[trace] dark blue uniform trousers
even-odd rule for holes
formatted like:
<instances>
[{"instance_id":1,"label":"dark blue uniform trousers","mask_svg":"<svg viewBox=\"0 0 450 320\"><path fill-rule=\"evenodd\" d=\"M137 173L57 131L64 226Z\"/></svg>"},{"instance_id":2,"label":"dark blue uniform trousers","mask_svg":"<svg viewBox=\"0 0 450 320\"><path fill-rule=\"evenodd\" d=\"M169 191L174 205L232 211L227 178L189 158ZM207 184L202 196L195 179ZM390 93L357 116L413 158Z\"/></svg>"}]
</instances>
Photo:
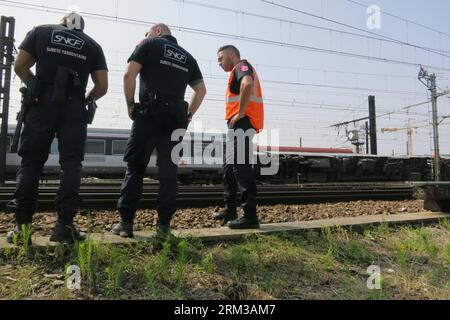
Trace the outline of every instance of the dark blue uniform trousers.
<instances>
[{"instance_id":1,"label":"dark blue uniform trousers","mask_svg":"<svg viewBox=\"0 0 450 320\"><path fill-rule=\"evenodd\" d=\"M56 206L58 217L64 221L71 222L77 211L80 204L79 191L80 186L82 162L84 159L85 145L87 133L86 114L84 106L84 96L79 93L70 97L66 105L59 107L52 103L52 87L43 90L39 104L32 107L28 112L20 143L18 154L22 157L21 166L16 176L17 184L14 200L9 202L8 209L16 213L17 224L28 224L32 222L32 216L37 209L38 188L44 165L48 159L51 144L56 135L59 143L59 161L61 166L60 177L60 185L56 200Z\"/></svg>"},{"instance_id":2,"label":"dark blue uniform trousers","mask_svg":"<svg viewBox=\"0 0 450 320\"><path fill-rule=\"evenodd\" d=\"M254 174L252 166L253 148L252 140L256 132L247 116L236 123L233 129L229 129L226 142L224 168L224 197L226 208L236 208L237 194L238 188L242 195L242 206L245 216L251 218L256 216L256 204L257 188Z\"/></svg>"},{"instance_id":3,"label":"dark blue uniform trousers","mask_svg":"<svg viewBox=\"0 0 450 320\"><path fill-rule=\"evenodd\" d=\"M161 127L161 123L156 118L140 117L134 121L124 160L127 164L127 169L121 190L121 196L118 202L117 207L123 221L131 224L134 220L137 208L141 199L143 190L143 179L152 154L156 148L157 152L159 177L160 182L157 211L159 218L159 223L165 225L169 224L176 211L176 204L178 181L177 182L178 168L178 155L172 160L172 150L180 141L171 141L171 136L172 132Z\"/></svg>"}]
</instances>

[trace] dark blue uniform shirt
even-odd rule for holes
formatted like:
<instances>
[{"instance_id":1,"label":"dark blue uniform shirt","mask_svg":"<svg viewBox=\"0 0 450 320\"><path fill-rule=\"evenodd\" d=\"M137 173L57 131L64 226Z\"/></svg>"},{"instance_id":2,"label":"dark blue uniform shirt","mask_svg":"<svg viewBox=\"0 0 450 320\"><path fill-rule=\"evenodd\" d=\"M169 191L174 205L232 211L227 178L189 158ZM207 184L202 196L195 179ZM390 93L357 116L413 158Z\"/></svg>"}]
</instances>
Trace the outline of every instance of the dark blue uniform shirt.
<instances>
[{"instance_id":1,"label":"dark blue uniform shirt","mask_svg":"<svg viewBox=\"0 0 450 320\"><path fill-rule=\"evenodd\" d=\"M95 41L83 32L79 30L72 30L60 25L42 25L35 28L29 32L19 48L31 54L36 61L36 76L46 83L53 84L58 66L63 66L71 69L78 73L81 83L82 89L86 88L90 74L99 70L107 70L106 60L101 46Z\"/></svg>"},{"instance_id":2,"label":"dark blue uniform shirt","mask_svg":"<svg viewBox=\"0 0 450 320\"><path fill-rule=\"evenodd\" d=\"M141 64L143 68L140 74L140 100L141 102L146 100L148 93L152 92L158 94L183 100L185 95L187 85L194 86L202 81L203 77L197 62L190 53L177 44L177 40L171 36L166 36L157 38L148 38L144 40L139 44L127 62L133 61Z\"/></svg>"}]
</instances>

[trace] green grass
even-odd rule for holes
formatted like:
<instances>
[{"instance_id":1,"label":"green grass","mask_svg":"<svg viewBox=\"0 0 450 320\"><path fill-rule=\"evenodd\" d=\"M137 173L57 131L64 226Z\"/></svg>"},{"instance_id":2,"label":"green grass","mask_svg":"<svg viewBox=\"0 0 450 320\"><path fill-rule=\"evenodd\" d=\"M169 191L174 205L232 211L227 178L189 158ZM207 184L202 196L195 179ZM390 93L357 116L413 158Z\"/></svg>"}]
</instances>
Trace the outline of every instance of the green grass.
<instances>
[{"instance_id":1,"label":"green grass","mask_svg":"<svg viewBox=\"0 0 450 320\"><path fill-rule=\"evenodd\" d=\"M210 246L203 245L198 239L190 238L184 240L169 238L160 245L156 243L142 243L134 245L117 245L95 244L90 240L85 243L75 245L71 248L58 247L52 251L22 255L18 252L0 252L0 299L50 298L55 299L275 299L371 299L450 299L450 228L443 222L438 225L417 228L409 227L391 228L385 223L358 233L343 229L324 229L320 232L308 232L298 235L249 236L237 243L223 243ZM72 265L80 266L82 277L81 290L70 291L64 286L54 286L54 279L46 278L46 274L65 274L66 267ZM381 266L381 290L369 290L366 285L369 278L367 271L370 265Z\"/></svg>"},{"instance_id":2,"label":"green grass","mask_svg":"<svg viewBox=\"0 0 450 320\"><path fill-rule=\"evenodd\" d=\"M447 230L450 231L450 219L445 219L440 222L441 227L442 227Z\"/></svg>"},{"instance_id":3,"label":"green grass","mask_svg":"<svg viewBox=\"0 0 450 320\"><path fill-rule=\"evenodd\" d=\"M125 278L125 270L127 263L127 258L123 253L118 250L113 249L111 252L109 265L105 268L106 280L106 284L105 282L107 293L108 298L117 298L121 287Z\"/></svg>"},{"instance_id":4,"label":"green grass","mask_svg":"<svg viewBox=\"0 0 450 320\"><path fill-rule=\"evenodd\" d=\"M88 235L87 241L83 243L75 243L73 247L73 265L76 265L80 267L82 277L87 284L89 291L93 290L95 288L97 275L98 265L98 254L99 253L95 252L98 248L95 247L92 238ZM112 251L112 257L114 257L115 251ZM111 246L105 246L108 248Z\"/></svg>"},{"instance_id":5,"label":"green grass","mask_svg":"<svg viewBox=\"0 0 450 320\"><path fill-rule=\"evenodd\" d=\"M450 244L448 244L446 250L446 254L447 262L450 266Z\"/></svg>"}]
</instances>

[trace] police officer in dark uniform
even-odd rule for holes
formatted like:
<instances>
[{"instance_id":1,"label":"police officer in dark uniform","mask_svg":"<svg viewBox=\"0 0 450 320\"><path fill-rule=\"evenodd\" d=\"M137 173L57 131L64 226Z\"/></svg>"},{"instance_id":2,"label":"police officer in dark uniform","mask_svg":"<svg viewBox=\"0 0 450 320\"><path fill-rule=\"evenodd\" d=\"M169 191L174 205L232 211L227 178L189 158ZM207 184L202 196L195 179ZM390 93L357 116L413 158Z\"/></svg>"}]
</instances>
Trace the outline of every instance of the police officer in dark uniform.
<instances>
[{"instance_id":1,"label":"police officer in dark uniform","mask_svg":"<svg viewBox=\"0 0 450 320\"><path fill-rule=\"evenodd\" d=\"M167 234L170 229L170 222L176 211L177 181L178 160L172 157L172 150L180 141L172 138L172 134L176 129L185 130L194 115L200 106L206 94L206 89L200 69L195 59L184 49L178 44L167 25L163 24L155 24L146 34L146 38L135 50L129 59L129 63L124 79L124 89L128 106L129 115L133 122L132 130L125 155L124 160L127 164L127 172L121 190L121 196L118 202L118 209L121 219L120 223L115 226L111 233L125 237L133 237L133 224L137 207L142 195L143 187L143 180L152 152L157 150L160 187L157 211L158 215L157 231L161 234ZM139 104L134 101L137 75L140 75ZM185 92L188 85L194 90L189 104L184 101Z\"/></svg>"},{"instance_id":2,"label":"police officer in dark uniform","mask_svg":"<svg viewBox=\"0 0 450 320\"><path fill-rule=\"evenodd\" d=\"M58 138L61 169L59 190L56 199L56 206L58 219L50 239L55 242L69 243L84 240L85 236L76 229L73 220L79 206L80 177L87 133L87 101L95 101L106 94L108 85L107 67L102 48L93 39L83 32L84 26L84 19L74 12L63 17L59 25L44 25L36 27L29 32L21 45L15 64L15 72L27 86L27 96L31 106L28 110L18 152L22 158L21 167L17 174L17 186L14 198L8 205L8 209L15 213L17 228L6 236L10 243L22 240L21 225L30 226L37 207L38 187L44 164L47 160L51 144L54 138ZM95 86L86 96L86 90L90 74ZM29 69L36 63L36 76Z\"/></svg>"}]
</instances>

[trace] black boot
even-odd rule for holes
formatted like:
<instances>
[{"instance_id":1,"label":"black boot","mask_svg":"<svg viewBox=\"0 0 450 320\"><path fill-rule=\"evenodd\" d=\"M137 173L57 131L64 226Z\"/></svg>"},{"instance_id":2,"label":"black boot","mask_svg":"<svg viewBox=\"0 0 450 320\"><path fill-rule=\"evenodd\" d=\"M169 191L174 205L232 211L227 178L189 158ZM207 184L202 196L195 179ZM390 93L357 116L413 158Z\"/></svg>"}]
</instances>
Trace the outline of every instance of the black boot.
<instances>
[{"instance_id":1,"label":"black boot","mask_svg":"<svg viewBox=\"0 0 450 320\"><path fill-rule=\"evenodd\" d=\"M243 217L238 219L234 221L229 222L228 227L231 229L259 229L260 225L259 220L256 215L254 216L248 216L244 215Z\"/></svg>"},{"instance_id":2,"label":"black boot","mask_svg":"<svg viewBox=\"0 0 450 320\"><path fill-rule=\"evenodd\" d=\"M221 211L217 212L213 214L213 219L216 220L222 221L222 225L226 225L229 221L233 221L233 220L237 219L237 211L236 207L225 206L227 207Z\"/></svg>"},{"instance_id":3,"label":"black boot","mask_svg":"<svg viewBox=\"0 0 450 320\"><path fill-rule=\"evenodd\" d=\"M27 241L29 246L33 245L32 244L32 242L31 235L32 237L31 228L31 224L26 224L28 225L21 225L20 227L18 224L14 230L7 233L6 238L7 243L19 246L24 245ZM22 227L26 228L25 229L25 235L22 231Z\"/></svg>"},{"instance_id":4,"label":"black boot","mask_svg":"<svg viewBox=\"0 0 450 320\"><path fill-rule=\"evenodd\" d=\"M123 222L125 221L121 220L120 223L115 226L112 230L112 234L120 236L124 238L134 238L133 227L133 223Z\"/></svg>"},{"instance_id":5,"label":"black boot","mask_svg":"<svg viewBox=\"0 0 450 320\"><path fill-rule=\"evenodd\" d=\"M73 219L75 215L74 213L67 214L69 213L64 214L58 213L58 219L51 236L50 239L51 242L56 242L68 244L72 244L76 241L81 242L86 240L86 234L78 231L73 223Z\"/></svg>"},{"instance_id":6,"label":"black boot","mask_svg":"<svg viewBox=\"0 0 450 320\"><path fill-rule=\"evenodd\" d=\"M157 232L158 233L167 235L168 234L169 234L171 229L170 224L160 224L158 223L156 228Z\"/></svg>"},{"instance_id":7,"label":"black boot","mask_svg":"<svg viewBox=\"0 0 450 320\"><path fill-rule=\"evenodd\" d=\"M158 251L162 250L165 244L169 244L172 251L176 249L179 242L178 238L174 236L171 232L171 228L170 224L172 219L163 218L159 217L156 227L156 235L154 239L154 249Z\"/></svg>"},{"instance_id":8,"label":"black boot","mask_svg":"<svg viewBox=\"0 0 450 320\"><path fill-rule=\"evenodd\" d=\"M156 231L157 235L156 237L162 240L166 240L167 238L170 234L171 229L170 225L171 223L171 219L158 217L158 219L156 227Z\"/></svg>"}]
</instances>

